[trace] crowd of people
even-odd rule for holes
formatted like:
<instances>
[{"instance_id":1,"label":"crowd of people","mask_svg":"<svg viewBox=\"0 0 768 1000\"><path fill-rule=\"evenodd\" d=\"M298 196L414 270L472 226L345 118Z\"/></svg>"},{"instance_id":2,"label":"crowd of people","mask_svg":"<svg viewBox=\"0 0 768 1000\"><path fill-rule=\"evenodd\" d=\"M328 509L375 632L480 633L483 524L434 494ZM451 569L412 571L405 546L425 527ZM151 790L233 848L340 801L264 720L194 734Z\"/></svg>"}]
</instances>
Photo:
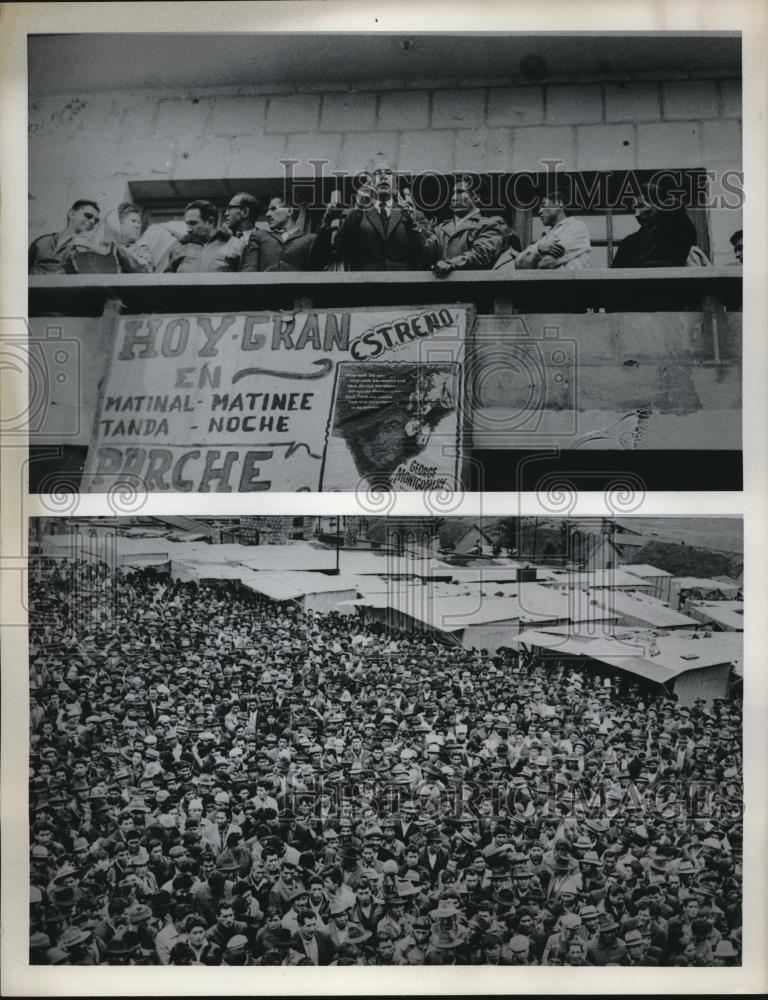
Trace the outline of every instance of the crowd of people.
<instances>
[{"instance_id":1,"label":"crowd of people","mask_svg":"<svg viewBox=\"0 0 768 1000\"><path fill-rule=\"evenodd\" d=\"M128 574L94 562L36 559L30 573L30 963L88 965L407 965L727 966L741 964L742 796L741 703L721 700L684 707L662 691L642 687L628 674L604 675L532 654L447 647L428 634L395 632L336 612L320 614L265 600L231 582L218 585L181 582L146 569Z\"/></svg>"},{"instance_id":2,"label":"crowd of people","mask_svg":"<svg viewBox=\"0 0 768 1000\"><path fill-rule=\"evenodd\" d=\"M195 200L186 205L183 221L153 224L142 234L141 208L125 201L101 224L99 204L86 198L76 201L69 210L65 230L36 238L29 250L30 274L101 272L149 273L349 271L406 271L431 269L438 279L461 270L483 270L510 277L518 270L545 269L580 270L589 266L591 241L587 224L569 212L568 193L553 191L542 198L538 210L544 233L525 247L502 216L482 214L468 179L454 181L448 220L428 219L415 204L409 188L401 186L392 168L379 168L357 191L353 205L344 209L340 197L331 198L314 233L308 230L300 206L281 193L271 197L264 212L256 197L244 191L233 195L223 213L209 200ZM696 229L683 205L651 182L633 202L638 229L618 243L612 262L613 268L697 266L710 263L696 243ZM741 232L733 235L734 263L743 261Z\"/></svg>"}]
</instances>

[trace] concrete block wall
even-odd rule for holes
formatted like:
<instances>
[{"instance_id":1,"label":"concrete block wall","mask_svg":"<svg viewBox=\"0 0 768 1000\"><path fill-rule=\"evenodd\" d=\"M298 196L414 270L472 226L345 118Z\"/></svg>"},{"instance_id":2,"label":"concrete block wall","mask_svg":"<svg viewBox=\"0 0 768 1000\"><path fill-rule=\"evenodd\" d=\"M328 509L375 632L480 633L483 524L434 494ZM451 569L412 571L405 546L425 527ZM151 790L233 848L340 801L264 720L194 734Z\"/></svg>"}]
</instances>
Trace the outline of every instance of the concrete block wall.
<instances>
[{"instance_id":1,"label":"concrete block wall","mask_svg":"<svg viewBox=\"0 0 768 1000\"><path fill-rule=\"evenodd\" d=\"M263 89L225 88L204 92L122 92L47 96L29 105L30 238L62 227L68 205L77 197L96 197L105 212L127 196L129 182L282 176L281 158L297 160L294 176L312 176L311 159L328 160L328 170L357 171L383 158L396 162L402 171L540 171L544 160L560 160L563 170L601 170L703 168L714 172L713 191L734 203L738 200L722 184L723 173L741 169L741 80L725 78L512 86L432 81L388 81L350 89L328 84L299 90L277 85ZM741 225L741 211L721 206L711 212L710 232L714 261L720 263L733 259L727 236Z\"/></svg>"}]
</instances>

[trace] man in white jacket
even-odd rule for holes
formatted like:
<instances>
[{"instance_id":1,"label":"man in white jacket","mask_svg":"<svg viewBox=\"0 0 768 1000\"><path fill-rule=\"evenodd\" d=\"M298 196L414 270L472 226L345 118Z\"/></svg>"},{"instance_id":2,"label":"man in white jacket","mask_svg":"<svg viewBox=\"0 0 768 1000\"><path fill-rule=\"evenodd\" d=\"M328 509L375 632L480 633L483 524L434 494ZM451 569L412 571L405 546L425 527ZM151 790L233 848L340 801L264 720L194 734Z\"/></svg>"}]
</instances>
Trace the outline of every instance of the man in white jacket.
<instances>
[{"instance_id":1,"label":"man in white jacket","mask_svg":"<svg viewBox=\"0 0 768 1000\"><path fill-rule=\"evenodd\" d=\"M493 268L497 271L528 269L547 269L578 270L588 267L591 244L588 230L585 224L579 220L567 217L564 196L558 193L545 196L540 203L539 216L547 232L514 257L514 251L507 251L500 256Z\"/></svg>"}]
</instances>

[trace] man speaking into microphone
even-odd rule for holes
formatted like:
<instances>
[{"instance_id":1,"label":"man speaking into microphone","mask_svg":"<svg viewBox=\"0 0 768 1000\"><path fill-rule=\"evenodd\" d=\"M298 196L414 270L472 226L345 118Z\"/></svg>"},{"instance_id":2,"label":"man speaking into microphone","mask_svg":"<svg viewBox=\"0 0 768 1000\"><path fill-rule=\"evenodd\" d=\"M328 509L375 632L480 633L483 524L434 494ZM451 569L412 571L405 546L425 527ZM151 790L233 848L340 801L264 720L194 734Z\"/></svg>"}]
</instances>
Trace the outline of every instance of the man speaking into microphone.
<instances>
[{"instance_id":1,"label":"man speaking into microphone","mask_svg":"<svg viewBox=\"0 0 768 1000\"><path fill-rule=\"evenodd\" d=\"M371 173L370 184L365 184L358 190L354 207L342 218L336 245L349 271L393 271L426 270L434 258L435 240L422 213L417 210L409 197L398 194L395 174L391 167L379 166Z\"/></svg>"}]
</instances>

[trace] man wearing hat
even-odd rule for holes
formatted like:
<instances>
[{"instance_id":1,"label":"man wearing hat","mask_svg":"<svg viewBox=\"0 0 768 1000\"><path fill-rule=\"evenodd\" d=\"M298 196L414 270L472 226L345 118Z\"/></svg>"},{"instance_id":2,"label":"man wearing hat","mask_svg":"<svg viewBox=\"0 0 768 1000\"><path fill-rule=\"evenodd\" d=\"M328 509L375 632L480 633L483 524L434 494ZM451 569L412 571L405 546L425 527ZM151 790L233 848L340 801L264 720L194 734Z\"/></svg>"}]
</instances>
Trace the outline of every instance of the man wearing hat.
<instances>
[{"instance_id":1,"label":"man wearing hat","mask_svg":"<svg viewBox=\"0 0 768 1000\"><path fill-rule=\"evenodd\" d=\"M400 814L400 819L396 822L395 831L395 839L407 846L412 835L419 831L416 821L418 811L415 803L409 801L401 803Z\"/></svg>"},{"instance_id":2,"label":"man wearing hat","mask_svg":"<svg viewBox=\"0 0 768 1000\"><path fill-rule=\"evenodd\" d=\"M206 932L218 926L217 904L229 902L250 941L270 903L277 904L266 925L288 939L254 947L263 965L283 963L303 905L338 930L339 965L361 960L360 951L384 922L377 964L517 963L508 944L520 944L521 961L533 962L574 917L583 921L566 949L552 947L548 962L582 965L585 941L596 964L634 963L729 964L739 949L741 834L738 818L678 816L692 782L730 781L734 802L740 801L740 706L736 700L685 708L622 677L603 678L575 668L551 670L534 652L444 650L427 637L362 626L356 618L298 612L268 600L176 581L166 591L136 574L115 580L119 639L96 622L80 637L69 623L36 640L32 660L33 691L30 808L43 830L32 846L30 932L55 943L72 925L93 932L106 962L196 963L196 951L177 939L188 915L203 916ZM244 957L225 927L217 932L221 961L236 966ZM592 819L586 803L606 785L608 818ZM394 794L378 798L370 770L391 779ZM41 587L48 608L67 595L63 581L51 603L44 574L31 588ZM661 819L645 806L663 788ZM456 791L455 822L439 807ZM395 947L388 934L393 916L404 932ZM358 800L334 794L355 783ZM291 961L314 964L303 947Z\"/></svg>"},{"instance_id":3,"label":"man wearing hat","mask_svg":"<svg viewBox=\"0 0 768 1000\"><path fill-rule=\"evenodd\" d=\"M147 964L140 954L140 939L136 932L124 927L110 942L107 951L107 965L138 965Z\"/></svg>"},{"instance_id":4,"label":"man wearing hat","mask_svg":"<svg viewBox=\"0 0 768 1000\"><path fill-rule=\"evenodd\" d=\"M352 926L350 922L350 914L351 906L342 900L334 900L330 905L329 916L330 914L330 922L327 928L328 932L333 943L337 949L350 940L349 933Z\"/></svg>"},{"instance_id":5,"label":"man wearing hat","mask_svg":"<svg viewBox=\"0 0 768 1000\"><path fill-rule=\"evenodd\" d=\"M565 962L570 942L579 935L582 924L581 918L576 913L565 913L560 919L558 931L549 936L545 946L541 961L541 965L560 964Z\"/></svg>"},{"instance_id":6,"label":"man wearing hat","mask_svg":"<svg viewBox=\"0 0 768 1000\"><path fill-rule=\"evenodd\" d=\"M303 909L312 908L318 917L318 926L325 931L325 924L317 909L310 907L308 889L302 884L297 882L293 893L291 897L289 909L283 915L281 921L281 925L291 931L292 935L298 933L298 915Z\"/></svg>"},{"instance_id":7,"label":"man wearing hat","mask_svg":"<svg viewBox=\"0 0 768 1000\"><path fill-rule=\"evenodd\" d=\"M384 936L396 941L406 937L410 930L412 919L406 911L406 899L393 888L384 896L384 914L377 924L376 931L376 936L380 939Z\"/></svg>"},{"instance_id":8,"label":"man wearing hat","mask_svg":"<svg viewBox=\"0 0 768 1000\"><path fill-rule=\"evenodd\" d=\"M405 849L405 845L397 839L396 835L397 819L393 816L383 818L380 825L383 833L383 840L378 853L379 860L384 861L390 859L395 861L401 866L404 857Z\"/></svg>"},{"instance_id":9,"label":"man wearing hat","mask_svg":"<svg viewBox=\"0 0 768 1000\"><path fill-rule=\"evenodd\" d=\"M91 931L83 930L75 925L71 925L64 932L58 940L58 947L66 951L68 957L67 964L82 966L90 966L99 964L99 958L98 951L93 941L93 937Z\"/></svg>"},{"instance_id":10,"label":"man wearing hat","mask_svg":"<svg viewBox=\"0 0 768 1000\"><path fill-rule=\"evenodd\" d=\"M420 853L419 864L426 870L429 880L434 887L437 883L440 873L447 867L450 856L448 848L443 845L441 833L436 823L431 823L424 828L425 844Z\"/></svg>"},{"instance_id":11,"label":"man wearing hat","mask_svg":"<svg viewBox=\"0 0 768 1000\"><path fill-rule=\"evenodd\" d=\"M719 967L734 967L740 965L740 958L739 953L734 946L731 940L724 938L718 942L715 949L713 959L713 965Z\"/></svg>"},{"instance_id":12,"label":"man wearing hat","mask_svg":"<svg viewBox=\"0 0 768 1000\"><path fill-rule=\"evenodd\" d=\"M619 964L626 953L626 945L618 938L619 924L610 914L604 914L599 919L597 937L590 942L587 951L587 960L593 965L601 966Z\"/></svg>"},{"instance_id":13,"label":"man wearing hat","mask_svg":"<svg viewBox=\"0 0 768 1000\"><path fill-rule=\"evenodd\" d=\"M531 942L530 938L523 934L518 933L512 936L502 951L503 964L512 965L537 965L538 963L531 953Z\"/></svg>"},{"instance_id":14,"label":"man wearing hat","mask_svg":"<svg viewBox=\"0 0 768 1000\"><path fill-rule=\"evenodd\" d=\"M396 942L396 955L404 964L419 965L425 964L427 952L430 944L430 936L432 925L428 917L424 916L418 916L412 922L410 932Z\"/></svg>"},{"instance_id":15,"label":"man wearing hat","mask_svg":"<svg viewBox=\"0 0 768 1000\"><path fill-rule=\"evenodd\" d=\"M643 966L657 966L658 962L653 958L646 955L646 950L643 935L639 929L630 929L624 935L624 943L626 947L626 953L620 960L620 965Z\"/></svg>"},{"instance_id":16,"label":"man wearing hat","mask_svg":"<svg viewBox=\"0 0 768 1000\"><path fill-rule=\"evenodd\" d=\"M37 931L30 934L29 949L29 965L41 965L48 964L46 953L51 947L51 942L49 936L43 932Z\"/></svg>"},{"instance_id":17,"label":"man wearing hat","mask_svg":"<svg viewBox=\"0 0 768 1000\"><path fill-rule=\"evenodd\" d=\"M453 916L449 917L440 916L437 920L432 929L429 946L426 957L427 964L463 964L466 960L466 930L457 925Z\"/></svg>"},{"instance_id":18,"label":"man wearing hat","mask_svg":"<svg viewBox=\"0 0 768 1000\"><path fill-rule=\"evenodd\" d=\"M248 949L248 938L243 934L236 934L228 939L222 955L221 966L252 966L254 963Z\"/></svg>"}]
</instances>

